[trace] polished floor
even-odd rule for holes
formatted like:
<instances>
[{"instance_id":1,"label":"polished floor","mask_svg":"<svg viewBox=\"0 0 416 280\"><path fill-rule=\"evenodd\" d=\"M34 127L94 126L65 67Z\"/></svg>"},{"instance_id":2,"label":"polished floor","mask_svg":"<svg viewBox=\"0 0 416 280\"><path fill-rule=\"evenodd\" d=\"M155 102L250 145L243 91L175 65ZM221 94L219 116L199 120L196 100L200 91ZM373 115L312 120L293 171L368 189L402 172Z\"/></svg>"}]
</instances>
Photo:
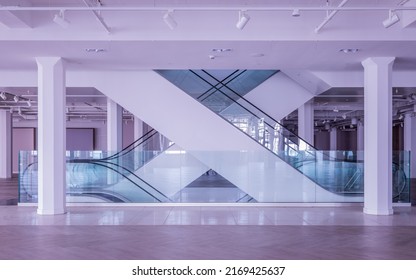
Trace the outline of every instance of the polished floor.
<instances>
[{"instance_id":1,"label":"polished floor","mask_svg":"<svg viewBox=\"0 0 416 280\"><path fill-rule=\"evenodd\" d=\"M0 180L0 228L0 259L148 259L307 259L407 259L416 260L416 207L396 207L394 215L388 216L379 216L367 215L362 212L362 206L322 207L270 207L259 204L236 206L213 206L201 204L201 206L148 206L69 206L65 215L45 216L36 214L36 207L9 205L15 203L17 195L16 180L12 180Z\"/></svg>"},{"instance_id":2,"label":"polished floor","mask_svg":"<svg viewBox=\"0 0 416 280\"><path fill-rule=\"evenodd\" d=\"M398 207L393 216L375 216L363 214L361 207L272 207L250 206L243 207L221 206L153 206L131 207L68 207L68 214L52 216L41 216L36 213L36 207L10 206L0 206L0 259L409 259L416 260L416 207Z\"/></svg>"}]
</instances>

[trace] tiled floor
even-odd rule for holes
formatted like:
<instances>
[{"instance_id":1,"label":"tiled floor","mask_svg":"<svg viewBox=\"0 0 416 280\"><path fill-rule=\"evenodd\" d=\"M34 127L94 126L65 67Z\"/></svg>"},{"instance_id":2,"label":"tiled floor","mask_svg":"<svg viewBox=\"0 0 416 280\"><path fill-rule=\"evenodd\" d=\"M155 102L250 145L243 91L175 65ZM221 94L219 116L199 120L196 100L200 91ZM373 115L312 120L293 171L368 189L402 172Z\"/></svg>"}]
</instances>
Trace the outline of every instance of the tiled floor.
<instances>
[{"instance_id":1,"label":"tiled floor","mask_svg":"<svg viewBox=\"0 0 416 280\"><path fill-rule=\"evenodd\" d=\"M0 207L0 259L411 259L416 260L416 207L397 207L393 216L375 216L363 214L361 206L349 207L268 207L254 204L247 206L142 206L114 206L68 207L68 211L65 215L47 216L37 215L35 207L19 206L11 206L16 200L16 179L0 181L0 205L9 205Z\"/></svg>"},{"instance_id":2,"label":"tiled floor","mask_svg":"<svg viewBox=\"0 0 416 280\"><path fill-rule=\"evenodd\" d=\"M272 207L250 206L241 207L223 206L160 206L116 207L68 207L67 215L43 216L36 214L36 207L12 206L0 206L0 259L416 259L416 207L403 207L395 208L395 214L391 216L375 216L363 214L361 207Z\"/></svg>"}]
</instances>

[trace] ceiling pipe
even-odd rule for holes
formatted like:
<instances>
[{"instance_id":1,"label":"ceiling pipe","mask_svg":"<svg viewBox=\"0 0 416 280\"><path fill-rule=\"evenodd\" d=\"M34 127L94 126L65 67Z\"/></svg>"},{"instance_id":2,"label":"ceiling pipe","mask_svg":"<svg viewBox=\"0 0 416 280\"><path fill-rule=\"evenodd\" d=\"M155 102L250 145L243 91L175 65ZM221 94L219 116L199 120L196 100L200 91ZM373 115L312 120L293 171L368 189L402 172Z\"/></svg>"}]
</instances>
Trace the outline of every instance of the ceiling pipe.
<instances>
[{"instance_id":1,"label":"ceiling pipe","mask_svg":"<svg viewBox=\"0 0 416 280\"><path fill-rule=\"evenodd\" d=\"M338 10L332 10L332 11L316 29L315 27L315 33L319 33L319 32L336 14L340 11ZM348 1L349 0L343 0L338 6L338 8L342 8Z\"/></svg>"},{"instance_id":2,"label":"ceiling pipe","mask_svg":"<svg viewBox=\"0 0 416 280\"><path fill-rule=\"evenodd\" d=\"M238 11L242 10L249 11L282 11L293 12L294 9L298 9L304 11L330 11L334 12L343 11L387 11L391 10L400 11L407 10L412 11L416 11L416 6L370 6L366 7L360 6L341 7L342 2L338 7L312 7L308 6L302 7L287 7L289 6L281 7L272 6L254 7L247 6L221 7L183 7L163 6L155 7L119 6L97 6L93 7L71 6L39 6L35 7L31 6L0 6L0 11L58 11L62 10L69 11L164 11L173 9L176 11Z\"/></svg>"}]
</instances>

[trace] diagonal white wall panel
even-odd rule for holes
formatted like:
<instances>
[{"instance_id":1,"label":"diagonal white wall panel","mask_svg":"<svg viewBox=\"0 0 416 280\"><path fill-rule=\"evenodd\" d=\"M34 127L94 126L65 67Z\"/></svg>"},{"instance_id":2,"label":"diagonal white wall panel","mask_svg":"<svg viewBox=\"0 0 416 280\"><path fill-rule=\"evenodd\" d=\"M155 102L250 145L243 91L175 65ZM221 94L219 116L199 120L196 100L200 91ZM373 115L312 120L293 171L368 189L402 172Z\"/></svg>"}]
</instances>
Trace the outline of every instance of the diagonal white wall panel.
<instances>
[{"instance_id":1,"label":"diagonal white wall panel","mask_svg":"<svg viewBox=\"0 0 416 280\"><path fill-rule=\"evenodd\" d=\"M153 71L131 71L127 72L68 72L68 86L93 86L132 113L137 116L190 153L207 166L217 171L225 178L260 202L315 202L319 193L331 197L333 201L342 201L343 198L328 192L318 186L312 181L267 150L256 142Z\"/></svg>"},{"instance_id":2,"label":"diagonal white wall panel","mask_svg":"<svg viewBox=\"0 0 416 280\"><path fill-rule=\"evenodd\" d=\"M280 71L255 88L245 96L246 99L268 114L276 120L279 121L315 96L309 91L286 75L286 74Z\"/></svg>"}]
</instances>

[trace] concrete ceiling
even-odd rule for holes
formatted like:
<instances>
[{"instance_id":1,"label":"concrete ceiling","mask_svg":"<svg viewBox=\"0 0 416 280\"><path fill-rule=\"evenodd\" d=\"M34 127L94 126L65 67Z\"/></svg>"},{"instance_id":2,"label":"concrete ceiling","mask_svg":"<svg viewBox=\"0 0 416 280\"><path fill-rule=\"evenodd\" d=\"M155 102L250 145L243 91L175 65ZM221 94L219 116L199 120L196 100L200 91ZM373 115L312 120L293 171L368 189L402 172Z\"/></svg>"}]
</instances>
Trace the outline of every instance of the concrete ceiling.
<instances>
[{"instance_id":1,"label":"concrete ceiling","mask_svg":"<svg viewBox=\"0 0 416 280\"><path fill-rule=\"evenodd\" d=\"M202 0L159 0L131 1L99 0L103 7L133 7L159 9L142 11L102 11L99 15L112 32L107 32L91 11L65 11L65 18L70 21L68 28L63 28L52 21L60 9L86 6L83 0L48 1L44 0L0 0L0 4L28 6L53 10L9 12L19 20L25 20L28 24L15 28L12 22L0 19L0 69L36 69L35 56L61 56L69 62L68 68L133 69L299 69L318 70L362 70L361 61L369 56L397 56L395 68L399 70L413 69L416 62L416 44L415 11L398 11L401 21L386 30L381 23L387 18L388 10L372 10L340 11L317 34L313 30L326 18L326 11L301 11L300 17L291 17L291 11L274 11L269 8L296 7L325 7L326 0L297 0L293 1L251 0L214 1ZM350 0L344 6L357 8L403 7L400 0L374 0L370 1ZM172 31L161 18L168 8L175 10L173 16L179 25ZM244 29L240 30L235 27L240 9L246 9L251 18ZM339 51L344 48L357 48L359 52L347 54ZM229 53L212 52L213 48L231 48ZM87 48L104 49L102 53L86 52ZM330 0L330 6L337 7L341 0ZM97 0L85 0L91 6L97 5ZM203 10L220 6L227 10ZM411 0L404 5L409 5L416 1ZM191 7L201 9L189 11Z\"/></svg>"},{"instance_id":2,"label":"concrete ceiling","mask_svg":"<svg viewBox=\"0 0 416 280\"><path fill-rule=\"evenodd\" d=\"M317 34L314 29L323 22L327 14L325 10L313 11L307 8L326 7L327 0L144 0L140 1L132 0L0 0L0 59L0 70L36 70L35 58L43 56L59 56L65 59L69 70L86 69L127 70L146 69L266 69L324 71L362 71L361 61L372 56L396 56L394 71L415 71L416 64L416 11L399 11L404 7L416 7L416 0L348 0L344 7L364 8L360 10L339 11ZM352 107L362 106L362 98L342 99L333 95L342 94L352 89L333 89L326 98L320 97L315 100L316 105L330 112L343 101L346 113ZM105 105L102 99L92 97L91 89L75 89L73 94L88 95L84 98L74 96L71 102L82 109L86 103ZM108 33L92 11L73 11L71 7L87 7L86 3L90 6L109 8L134 7L148 10L103 11L96 14L112 32ZM396 9L401 21L387 29L381 24L388 16L388 8ZM246 10L251 19L243 30L235 28L239 10ZM172 30L164 23L162 17L169 8L179 26ZM58 12L66 9L65 17L70 23L66 29L58 25L52 20ZM33 7L41 10L4 11L8 6ZM2 89L20 96L27 94L28 88ZM302 7L299 17L292 17L292 8ZM342 0L329 0L330 7L337 7ZM359 49L354 53L343 53L340 49ZM217 52L212 49L229 48L229 52ZM102 52L87 52L86 49L102 49ZM285 7L290 9L282 11L272 10ZM88 105L92 111L101 110ZM407 95L415 90L406 89Z\"/></svg>"}]
</instances>

